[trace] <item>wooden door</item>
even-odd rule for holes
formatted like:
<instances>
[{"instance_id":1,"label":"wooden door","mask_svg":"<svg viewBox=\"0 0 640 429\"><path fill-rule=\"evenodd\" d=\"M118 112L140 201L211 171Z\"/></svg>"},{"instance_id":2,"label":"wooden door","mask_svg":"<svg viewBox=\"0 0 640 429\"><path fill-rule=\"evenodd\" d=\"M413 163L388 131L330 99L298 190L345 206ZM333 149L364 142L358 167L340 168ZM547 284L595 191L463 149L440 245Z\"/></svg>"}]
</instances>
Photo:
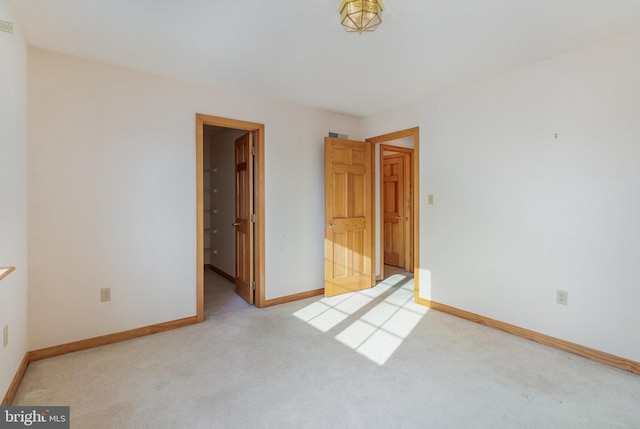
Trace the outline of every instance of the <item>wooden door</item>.
<instances>
[{"instance_id":1,"label":"wooden door","mask_svg":"<svg viewBox=\"0 0 640 429\"><path fill-rule=\"evenodd\" d=\"M395 266L404 268L406 256L405 251L406 247L405 240L406 235L405 190L404 154L383 156L383 195L382 200L383 205L384 257L384 263Z\"/></svg>"},{"instance_id":2,"label":"wooden door","mask_svg":"<svg viewBox=\"0 0 640 429\"><path fill-rule=\"evenodd\" d=\"M254 295L253 291L254 273L253 248L254 244L253 201L253 159L252 150L253 144L252 133L250 132L235 140L235 183L236 219L234 224L236 240L236 269L235 292L250 304L254 304Z\"/></svg>"},{"instance_id":3,"label":"wooden door","mask_svg":"<svg viewBox=\"0 0 640 429\"><path fill-rule=\"evenodd\" d=\"M325 138L325 297L369 288L375 284L373 269L373 201L374 197L373 184L373 154L372 145L368 143L343 139Z\"/></svg>"}]
</instances>

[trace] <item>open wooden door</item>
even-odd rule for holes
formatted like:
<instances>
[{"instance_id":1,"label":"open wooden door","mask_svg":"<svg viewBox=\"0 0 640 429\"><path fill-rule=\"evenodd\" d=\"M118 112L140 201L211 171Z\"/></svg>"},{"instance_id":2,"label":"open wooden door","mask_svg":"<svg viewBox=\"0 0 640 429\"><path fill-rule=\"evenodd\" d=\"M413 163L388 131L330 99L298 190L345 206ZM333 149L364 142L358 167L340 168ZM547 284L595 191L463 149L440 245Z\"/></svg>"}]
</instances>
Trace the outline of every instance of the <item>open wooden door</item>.
<instances>
[{"instance_id":1,"label":"open wooden door","mask_svg":"<svg viewBox=\"0 0 640 429\"><path fill-rule=\"evenodd\" d=\"M383 179L382 200L383 207L384 255L384 263L395 266L405 268L405 240L406 236L405 232L405 228L408 218L405 214L405 182L404 167L405 155L401 153L383 157L382 164Z\"/></svg>"},{"instance_id":2,"label":"open wooden door","mask_svg":"<svg viewBox=\"0 0 640 429\"><path fill-rule=\"evenodd\" d=\"M249 132L235 141L236 213L235 229L236 243L236 269L235 292L250 304L254 304L254 264L253 257L254 235L253 180L253 157L252 152L253 144L252 133Z\"/></svg>"},{"instance_id":3,"label":"open wooden door","mask_svg":"<svg viewBox=\"0 0 640 429\"><path fill-rule=\"evenodd\" d=\"M325 137L325 296L331 296L372 287L375 283L373 256L374 191L373 186L373 152L371 143Z\"/></svg>"}]
</instances>

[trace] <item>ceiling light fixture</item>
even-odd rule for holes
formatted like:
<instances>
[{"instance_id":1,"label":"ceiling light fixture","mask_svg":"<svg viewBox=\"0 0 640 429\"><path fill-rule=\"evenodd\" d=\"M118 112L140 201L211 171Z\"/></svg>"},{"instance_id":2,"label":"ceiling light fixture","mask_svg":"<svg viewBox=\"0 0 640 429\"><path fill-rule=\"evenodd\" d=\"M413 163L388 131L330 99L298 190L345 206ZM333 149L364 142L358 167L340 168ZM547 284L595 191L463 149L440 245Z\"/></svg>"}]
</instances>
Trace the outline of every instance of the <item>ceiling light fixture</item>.
<instances>
[{"instance_id":1,"label":"ceiling light fixture","mask_svg":"<svg viewBox=\"0 0 640 429\"><path fill-rule=\"evenodd\" d=\"M360 33L373 31L381 24L381 14L384 7L381 0L342 0L339 10L342 19L341 23L347 32L356 32Z\"/></svg>"}]
</instances>

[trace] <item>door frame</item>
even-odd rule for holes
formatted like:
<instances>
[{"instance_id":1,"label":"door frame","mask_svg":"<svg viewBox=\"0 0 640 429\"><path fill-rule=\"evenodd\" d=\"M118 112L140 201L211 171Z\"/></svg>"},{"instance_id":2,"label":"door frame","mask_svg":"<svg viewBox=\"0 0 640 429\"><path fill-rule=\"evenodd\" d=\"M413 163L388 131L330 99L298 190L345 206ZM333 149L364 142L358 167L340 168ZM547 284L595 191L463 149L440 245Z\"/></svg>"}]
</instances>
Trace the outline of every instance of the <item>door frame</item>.
<instances>
[{"instance_id":1,"label":"door frame","mask_svg":"<svg viewBox=\"0 0 640 429\"><path fill-rule=\"evenodd\" d=\"M254 170L254 211L256 215L253 252L254 256L255 305L260 308L265 306L265 203L264 180L264 124L250 122L196 113L196 120L196 319L198 323L204 321L204 180L203 176L204 156L203 150L204 144L204 126L208 125L249 131L255 134L254 145L255 149Z\"/></svg>"},{"instance_id":2,"label":"door frame","mask_svg":"<svg viewBox=\"0 0 640 429\"><path fill-rule=\"evenodd\" d=\"M412 178L412 203L411 226L413 233L413 253L412 251L414 282L414 294L416 298L418 297L419 285L419 267L420 263L419 252L420 245L419 236L419 205L420 207L419 189L419 127L415 127L365 139L365 141L374 144L381 144L408 137L413 137L414 149L413 147ZM384 279L384 250L381 246L380 251L380 258L379 262L381 279ZM382 176L381 168L377 173ZM381 245L383 239L381 234Z\"/></svg>"}]
</instances>

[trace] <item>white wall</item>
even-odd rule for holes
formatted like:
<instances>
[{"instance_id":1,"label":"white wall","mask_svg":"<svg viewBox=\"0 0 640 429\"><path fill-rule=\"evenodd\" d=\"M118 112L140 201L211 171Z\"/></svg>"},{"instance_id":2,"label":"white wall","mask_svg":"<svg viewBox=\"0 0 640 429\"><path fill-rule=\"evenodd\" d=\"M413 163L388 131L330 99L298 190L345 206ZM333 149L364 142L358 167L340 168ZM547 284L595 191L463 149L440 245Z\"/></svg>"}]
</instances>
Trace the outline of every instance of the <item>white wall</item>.
<instances>
[{"instance_id":1,"label":"white wall","mask_svg":"<svg viewBox=\"0 0 640 429\"><path fill-rule=\"evenodd\" d=\"M0 32L0 57L2 66L0 68L0 266L15 266L16 270L0 282L0 402L4 396L27 350L28 341L27 310L27 169L26 158L27 48L19 27L15 21L11 8L5 0L0 0L0 19L14 23L14 34ZM2 329L9 325L9 342L6 348L2 347Z\"/></svg>"},{"instance_id":2,"label":"white wall","mask_svg":"<svg viewBox=\"0 0 640 429\"><path fill-rule=\"evenodd\" d=\"M640 33L636 33L554 58L458 89L452 90L415 104L366 119L362 125L366 137L420 125L421 269L431 271L431 284L425 271L420 284L420 296L640 362L640 312L636 309L640 298L640 83ZM568 290L568 306L555 304L556 289ZM435 205L428 207L426 194L435 193Z\"/></svg>"},{"instance_id":3,"label":"white wall","mask_svg":"<svg viewBox=\"0 0 640 429\"><path fill-rule=\"evenodd\" d=\"M266 250L266 299L270 299L323 287L323 137L331 129L358 137L361 123L358 119L146 74L30 48L28 97L29 125L28 155L29 171L29 272L30 350L195 315L196 229L195 156L195 114L201 113L265 124ZM99 288L112 287L112 302L100 303Z\"/></svg>"}]
</instances>

